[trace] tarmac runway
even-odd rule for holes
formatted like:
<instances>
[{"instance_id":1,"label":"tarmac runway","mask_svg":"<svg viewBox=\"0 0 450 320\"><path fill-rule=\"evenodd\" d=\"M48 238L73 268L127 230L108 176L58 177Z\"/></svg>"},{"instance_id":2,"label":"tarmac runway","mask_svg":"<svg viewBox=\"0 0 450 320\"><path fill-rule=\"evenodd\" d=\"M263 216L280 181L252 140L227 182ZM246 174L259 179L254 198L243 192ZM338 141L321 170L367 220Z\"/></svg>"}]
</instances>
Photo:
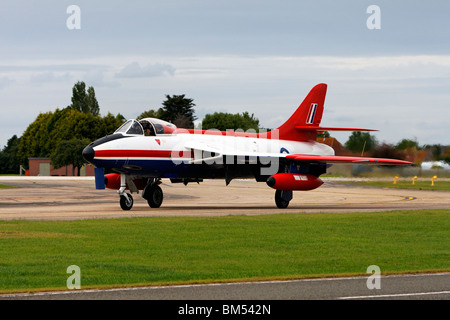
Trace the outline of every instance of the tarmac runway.
<instances>
[{"instance_id":1,"label":"tarmac runway","mask_svg":"<svg viewBox=\"0 0 450 320\"><path fill-rule=\"evenodd\" d=\"M93 178L45 177L0 177L0 184L13 185L21 188L0 189L0 220L20 219L33 220L68 220L102 218L157 216L209 216L232 215L256 215L263 214L332 212L336 213L425 209L450 209L450 192L442 191L407 190L341 185L337 179L325 178L323 187L310 191L296 191L288 209L278 209L274 201L274 191L265 184L249 180L233 180L227 187L223 180L207 180L200 184L193 183L186 186L182 184L172 184L168 181L163 180L164 201L160 208L150 208L141 195L133 194L135 206L129 211L123 211L119 205L119 198L115 190L95 190Z\"/></svg>"},{"instance_id":2,"label":"tarmac runway","mask_svg":"<svg viewBox=\"0 0 450 320\"><path fill-rule=\"evenodd\" d=\"M76 290L61 292L49 292L22 294L0 295L0 299L51 300L149 300L273 300L309 300L313 299L340 300L407 299L417 299L450 300L450 273L439 273L437 274L421 274L403 275L381 276L379 280L379 289L367 285L368 277L352 277L298 280L211 284L149 287L123 288L104 290Z\"/></svg>"}]
</instances>

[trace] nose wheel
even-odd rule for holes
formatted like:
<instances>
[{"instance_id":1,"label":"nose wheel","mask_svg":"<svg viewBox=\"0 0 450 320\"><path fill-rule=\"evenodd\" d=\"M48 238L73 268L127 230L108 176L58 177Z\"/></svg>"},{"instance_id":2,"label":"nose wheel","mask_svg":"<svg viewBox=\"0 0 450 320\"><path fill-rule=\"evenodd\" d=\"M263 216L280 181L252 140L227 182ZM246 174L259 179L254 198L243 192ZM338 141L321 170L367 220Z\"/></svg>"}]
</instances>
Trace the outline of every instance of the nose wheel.
<instances>
[{"instance_id":1,"label":"nose wheel","mask_svg":"<svg viewBox=\"0 0 450 320\"><path fill-rule=\"evenodd\" d=\"M133 197L128 193L124 193L124 194L120 196L120 205L123 210L129 210L132 208L133 204Z\"/></svg>"}]
</instances>

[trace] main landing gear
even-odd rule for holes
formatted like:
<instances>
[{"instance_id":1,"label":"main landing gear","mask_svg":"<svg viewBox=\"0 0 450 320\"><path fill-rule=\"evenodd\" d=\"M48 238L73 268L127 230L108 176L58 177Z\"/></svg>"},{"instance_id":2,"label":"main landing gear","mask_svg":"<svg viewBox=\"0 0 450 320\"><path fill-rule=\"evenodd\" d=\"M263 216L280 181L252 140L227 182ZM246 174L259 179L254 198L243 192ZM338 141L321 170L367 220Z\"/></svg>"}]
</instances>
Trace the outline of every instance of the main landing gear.
<instances>
[{"instance_id":1,"label":"main landing gear","mask_svg":"<svg viewBox=\"0 0 450 320\"><path fill-rule=\"evenodd\" d=\"M153 208L159 208L163 201L163 192L159 185L161 183L159 178L150 178L147 183L142 193L142 197L147 200L149 206ZM124 174L120 174L120 188L118 191L120 198L120 205L123 210L130 210L133 206L134 203L132 195L129 193L125 192L127 185L131 192L139 193L138 189L134 183L131 178Z\"/></svg>"},{"instance_id":2,"label":"main landing gear","mask_svg":"<svg viewBox=\"0 0 450 320\"><path fill-rule=\"evenodd\" d=\"M292 191L293 190L276 190L275 195L275 202L278 208L287 208L291 199L293 198Z\"/></svg>"},{"instance_id":3,"label":"main landing gear","mask_svg":"<svg viewBox=\"0 0 450 320\"><path fill-rule=\"evenodd\" d=\"M163 201L163 193L162 189L158 186L159 180L158 178L158 180L148 184L147 185L144 190L143 193L142 197L147 200L148 203L151 208L159 208L161 205Z\"/></svg>"}]
</instances>

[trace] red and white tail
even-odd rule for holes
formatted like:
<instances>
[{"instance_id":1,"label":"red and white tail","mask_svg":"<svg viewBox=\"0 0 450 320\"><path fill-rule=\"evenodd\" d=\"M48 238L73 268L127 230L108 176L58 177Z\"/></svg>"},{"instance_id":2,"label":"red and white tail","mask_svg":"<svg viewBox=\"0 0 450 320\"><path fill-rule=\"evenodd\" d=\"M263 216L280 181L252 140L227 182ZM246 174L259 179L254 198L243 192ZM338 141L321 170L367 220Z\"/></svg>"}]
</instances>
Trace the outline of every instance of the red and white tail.
<instances>
[{"instance_id":1,"label":"red and white tail","mask_svg":"<svg viewBox=\"0 0 450 320\"><path fill-rule=\"evenodd\" d=\"M324 104L327 88L327 84L321 83L312 88L309 93L294 113L283 125L278 128L279 139L286 140L302 141L317 140L317 132L332 131L378 131L373 129L355 128L325 127L321 127L320 124L324 109Z\"/></svg>"},{"instance_id":2,"label":"red and white tail","mask_svg":"<svg viewBox=\"0 0 450 320\"><path fill-rule=\"evenodd\" d=\"M327 84L321 83L312 88L309 93L294 113L283 125L278 128L279 132L279 138L283 140L290 140L301 141L316 140L317 134L317 129L321 121L324 107L324 103L327 89Z\"/></svg>"}]
</instances>

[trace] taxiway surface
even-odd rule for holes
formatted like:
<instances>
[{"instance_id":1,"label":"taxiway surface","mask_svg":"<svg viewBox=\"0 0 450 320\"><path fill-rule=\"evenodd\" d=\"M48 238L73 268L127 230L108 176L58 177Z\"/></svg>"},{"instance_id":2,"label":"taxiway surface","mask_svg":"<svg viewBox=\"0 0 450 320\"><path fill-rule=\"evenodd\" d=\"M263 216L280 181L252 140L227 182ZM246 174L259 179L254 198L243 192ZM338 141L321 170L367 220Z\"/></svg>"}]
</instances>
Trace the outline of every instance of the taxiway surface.
<instances>
[{"instance_id":1,"label":"taxiway surface","mask_svg":"<svg viewBox=\"0 0 450 320\"><path fill-rule=\"evenodd\" d=\"M333 212L337 213L400 210L433 209L450 209L450 191L435 191L388 189L345 185L331 178L324 178L325 184L316 190L294 192L294 197L287 209L278 209L274 202L274 191L265 184L249 180L233 180L227 187L223 180L207 180L200 184L191 183L186 186L182 184L172 184L167 180L163 180L164 201L159 209L150 208L141 195L133 194L135 206L129 211L123 211L119 205L119 198L115 190L95 190L93 178L45 177L0 177L0 184L16 186L20 188L0 189L0 219L5 220L19 219L36 220L68 220L102 218L159 216L200 216L245 215L288 213L302 213Z\"/></svg>"}]
</instances>

